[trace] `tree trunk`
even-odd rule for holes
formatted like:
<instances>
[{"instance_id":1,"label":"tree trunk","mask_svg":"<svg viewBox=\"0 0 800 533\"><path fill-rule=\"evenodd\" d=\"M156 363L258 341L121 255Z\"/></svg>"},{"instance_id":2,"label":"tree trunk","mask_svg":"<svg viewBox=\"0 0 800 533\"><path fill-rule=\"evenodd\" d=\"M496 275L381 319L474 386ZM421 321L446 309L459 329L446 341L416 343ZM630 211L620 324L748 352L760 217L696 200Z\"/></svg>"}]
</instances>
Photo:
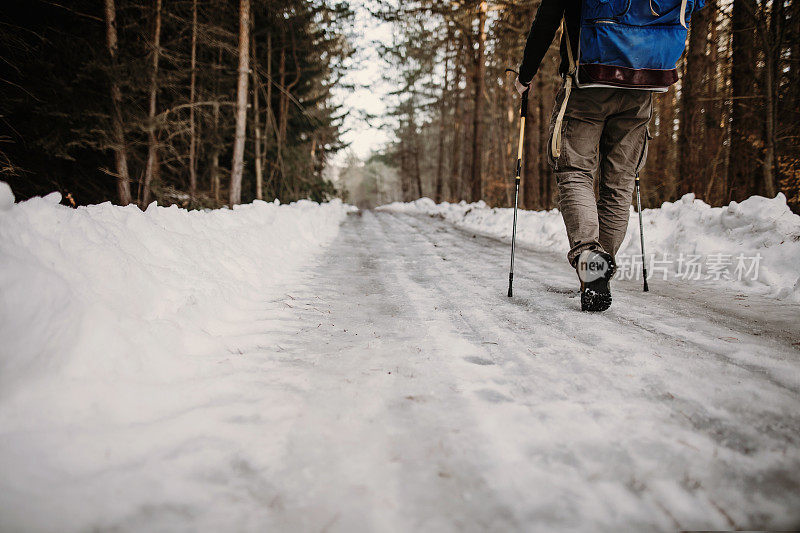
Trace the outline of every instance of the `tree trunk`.
<instances>
[{"instance_id":1,"label":"tree trunk","mask_svg":"<svg viewBox=\"0 0 800 533\"><path fill-rule=\"evenodd\" d=\"M537 87L539 92L538 107L538 125L539 131L538 135L539 143L537 152L539 157L538 188L537 192L539 197L536 204L539 209L552 209L551 180L552 176L550 167L546 157L549 128L548 111L551 98L546 99L547 90L544 80L544 73L540 73Z\"/></svg>"},{"instance_id":2,"label":"tree trunk","mask_svg":"<svg viewBox=\"0 0 800 533\"><path fill-rule=\"evenodd\" d=\"M158 163L158 141L156 133L156 115L159 65L160 53L162 0L155 0L155 17L152 44L152 54L148 120L148 153L143 186L140 195L142 209L146 208L150 201L151 185L154 177L159 174Z\"/></svg>"},{"instance_id":3,"label":"tree trunk","mask_svg":"<svg viewBox=\"0 0 800 533\"><path fill-rule=\"evenodd\" d=\"M267 35L267 53L266 57L267 67L266 110L264 132L264 155L265 159L269 148L270 132L270 127L275 134L277 131L275 117L272 107L272 89L273 85L272 76L272 44L271 35ZM278 197L278 192L273 182L275 171L274 165L268 178L267 185L272 197Z\"/></svg>"},{"instance_id":4,"label":"tree trunk","mask_svg":"<svg viewBox=\"0 0 800 533\"><path fill-rule=\"evenodd\" d=\"M118 79L118 42L116 22L115 0L105 0L105 14L107 46L110 58L110 71L111 97L113 109L112 114L112 119L115 147L116 176L119 201L121 205L127 205L131 203L130 178L127 160L127 147L124 132L124 123L122 113L122 95Z\"/></svg>"},{"instance_id":5,"label":"tree trunk","mask_svg":"<svg viewBox=\"0 0 800 533\"><path fill-rule=\"evenodd\" d=\"M276 132L276 157L278 166L280 181L276 189L280 198L284 188L287 184L286 180L287 176L285 170L283 156L283 146L286 135L286 126L288 122L286 115L288 112L288 97L286 88L286 79L287 75L286 64L286 52L285 48L281 48L278 70L279 80L279 85L282 89L278 96L278 114Z\"/></svg>"},{"instance_id":6,"label":"tree trunk","mask_svg":"<svg viewBox=\"0 0 800 533\"><path fill-rule=\"evenodd\" d=\"M251 36L252 71L253 83L253 118L255 170L256 184L255 196L257 200L263 200L263 172L261 148L262 147L259 102L259 92L261 87L257 72L258 70L255 37Z\"/></svg>"},{"instance_id":7,"label":"tree trunk","mask_svg":"<svg viewBox=\"0 0 800 533\"><path fill-rule=\"evenodd\" d=\"M236 112L236 127L233 158L231 170L231 183L229 201L231 206L241 203L241 193L244 164L244 154L246 135L249 68L249 37L250 15L250 0L240 0L239 19L239 57Z\"/></svg>"},{"instance_id":8,"label":"tree trunk","mask_svg":"<svg viewBox=\"0 0 800 533\"><path fill-rule=\"evenodd\" d=\"M191 37L190 82L190 126L189 167L190 189L190 197L193 203L195 199L197 190L197 153L196 122L194 105L196 100L196 63L197 41L197 31L198 21L197 0L192 0L192 33Z\"/></svg>"},{"instance_id":9,"label":"tree trunk","mask_svg":"<svg viewBox=\"0 0 800 533\"><path fill-rule=\"evenodd\" d=\"M757 146L762 143L762 133L758 125L764 122L758 120L753 110L757 103L755 86L756 72L754 17L756 8L754 0L734 0L732 14L732 39L731 78L732 98L731 143L728 168L728 186L730 190L730 199L740 201L754 193L759 155Z\"/></svg>"},{"instance_id":10,"label":"tree trunk","mask_svg":"<svg viewBox=\"0 0 800 533\"><path fill-rule=\"evenodd\" d=\"M651 146L652 158L655 164L650 166L648 173L649 180L661 185L661 194L664 199L673 200L677 194L676 173L674 168L672 155L675 145L674 139L675 97L675 89L671 87L669 91L655 96L655 115L657 119L657 126ZM648 187L648 192L654 188Z\"/></svg>"},{"instance_id":11,"label":"tree trunk","mask_svg":"<svg viewBox=\"0 0 800 533\"><path fill-rule=\"evenodd\" d=\"M411 189L410 180L410 170L408 164L408 149L406 145L406 141L401 136L400 147L400 171L402 201L407 202L412 200L410 193ZM402 132L403 125L401 121L400 129Z\"/></svg>"},{"instance_id":12,"label":"tree trunk","mask_svg":"<svg viewBox=\"0 0 800 533\"><path fill-rule=\"evenodd\" d=\"M487 9L487 3L485 0L480 2L478 10L478 30L477 37L478 47L475 55L473 113L473 147L471 171L471 201L476 202L480 200L482 196L483 141L483 98L485 82L485 63L484 52L486 36L485 32Z\"/></svg>"},{"instance_id":13,"label":"tree trunk","mask_svg":"<svg viewBox=\"0 0 800 533\"><path fill-rule=\"evenodd\" d=\"M290 34L292 58L295 70L294 78L287 85L286 80L288 73L285 63L285 49L282 55L281 85L284 89L281 94L280 118L279 131L281 146L285 146L287 141L288 125L290 102L289 94L300 81L300 73L299 62L297 58L297 49L295 39L295 33ZM280 156L281 173L285 184L287 177L291 177L292 179L290 192L295 199L299 199L299 182L295 174L290 175L286 172L284 159Z\"/></svg>"},{"instance_id":14,"label":"tree trunk","mask_svg":"<svg viewBox=\"0 0 800 533\"><path fill-rule=\"evenodd\" d=\"M463 108L462 101L462 92L460 88L462 68L459 58L463 58L463 46L461 46L458 51L454 60L453 81L453 91L452 122L453 136L451 156L451 172L449 182L449 192L450 200L455 202L461 200L461 169L460 165L462 154L462 146L463 129L461 128Z\"/></svg>"},{"instance_id":15,"label":"tree trunk","mask_svg":"<svg viewBox=\"0 0 800 533\"><path fill-rule=\"evenodd\" d=\"M726 128L724 116L725 108L727 77L726 61L722 61L720 57L720 43L723 39L719 22L719 5L717 0L712 0L706 5L708 23L709 41L710 49L706 64L708 78L706 83L707 87L704 124L705 136L703 143L709 151L705 162L708 177L703 197L708 204L718 205L726 198L727 152L727 143L725 142Z\"/></svg>"},{"instance_id":16,"label":"tree trunk","mask_svg":"<svg viewBox=\"0 0 800 533\"><path fill-rule=\"evenodd\" d=\"M794 213L800 213L800 142L796 142L800 137L800 1L794 0L789 7L787 38L790 52L785 64L785 92L778 101L781 107L777 114L779 118L778 127L785 139L780 146L780 158L788 163L780 165L778 179L782 178L781 189L787 196L788 203Z\"/></svg>"},{"instance_id":17,"label":"tree trunk","mask_svg":"<svg viewBox=\"0 0 800 533\"><path fill-rule=\"evenodd\" d=\"M774 173L775 163L775 97L774 93L775 63L774 59L769 51L765 53L764 78L764 86L765 108L764 112L765 132L765 149L762 164L763 194L769 198L773 198L777 193L776 181Z\"/></svg>"},{"instance_id":18,"label":"tree trunk","mask_svg":"<svg viewBox=\"0 0 800 533\"><path fill-rule=\"evenodd\" d=\"M422 181L421 173L420 158L420 154L419 137L417 134L415 141L414 160L414 164L415 182L417 187L418 195L417 197L420 198L424 197Z\"/></svg>"},{"instance_id":19,"label":"tree trunk","mask_svg":"<svg viewBox=\"0 0 800 533\"><path fill-rule=\"evenodd\" d=\"M766 197L771 198L776 196L778 188L776 172L778 167L777 162L776 146L777 126L778 121L776 112L782 71L780 67L784 49L783 43L785 19L785 5L783 1L772 3L769 20L769 34L763 36L765 61L764 70L765 120L765 152L763 164L763 189Z\"/></svg>"},{"instance_id":20,"label":"tree trunk","mask_svg":"<svg viewBox=\"0 0 800 533\"><path fill-rule=\"evenodd\" d=\"M688 50L685 59L682 83L681 119L679 145L680 158L678 172L680 195L693 192L701 196L705 189L702 185L702 179L707 176L704 123L702 119L704 103L700 101L704 95L704 74L707 69L706 52L708 40L708 8L694 14L690 32Z\"/></svg>"},{"instance_id":21,"label":"tree trunk","mask_svg":"<svg viewBox=\"0 0 800 533\"><path fill-rule=\"evenodd\" d=\"M449 76L450 72L449 65L450 58L449 49L449 39L448 41L448 47L445 53L444 79L441 94L439 125L439 141L437 159L437 169L435 186L434 201L439 204L442 200L444 166L445 128L445 124L447 109L446 103L447 93L449 86Z\"/></svg>"},{"instance_id":22,"label":"tree trunk","mask_svg":"<svg viewBox=\"0 0 800 533\"><path fill-rule=\"evenodd\" d=\"M524 132L522 186L522 204L526 210L534 210L539 208L539 190L540 186L539 159L540 144L539 139L539 124L538 109L541 95L532 88L529 92L529 103Z\"/></svg>"},{"instance_id":23,"label":"tree trunk","mask_svg":"<svg viewBox=\"0 0 800 533\"><path fill-rule=\"evenodd\" d=\"M460 186L462 178L460 165L462 154L463 130L461 126L463 109L461 92L456 85L456 92L454 96L454 100L452 116L453 139L451 147L451 173L449 183L449 193L451 201L456 201L461 200L460 196L461 192Z\"/></svg>"},{"instance_id":24,"label":"tree trunk","mask_svg":"<svg viewBox=\"0 0 800 533\"><path fill-rule=\"evenodd\" d=\"M212 105L213 127L213 142L210 155L210 167L212 188L216 205L220 205L221 199L219 165L219 158L221 141L220 126L220 107L219 103L220 85L219 80L222 61L222 48L220 45L214 67L215 77L215 99Z\"/></svg>"},{"instance_id":25,"label":"tree trunk","mask_svg":"<svg viewBox=\"0 0 800 533\"><path fill-rule=\"evenodd\" d=\"M296 199L299 195L299 185L294 176L289 174L286 170L283 151L287 141L290 100L289 95L300 79L300 73L299 64L296 56L297 50L294 34L290 34L292 58L295 69L295 75L291 82L287 82L288 74L286 47L282 47L280 56L278 69L280 92L278 100L278 114L276 134L277 147L277 161L281 181L277 189L281 191L285 190L289 195L293 195ZM288 182L289 178L293 178L292 183Z\"/></svg>"}]
</instances>

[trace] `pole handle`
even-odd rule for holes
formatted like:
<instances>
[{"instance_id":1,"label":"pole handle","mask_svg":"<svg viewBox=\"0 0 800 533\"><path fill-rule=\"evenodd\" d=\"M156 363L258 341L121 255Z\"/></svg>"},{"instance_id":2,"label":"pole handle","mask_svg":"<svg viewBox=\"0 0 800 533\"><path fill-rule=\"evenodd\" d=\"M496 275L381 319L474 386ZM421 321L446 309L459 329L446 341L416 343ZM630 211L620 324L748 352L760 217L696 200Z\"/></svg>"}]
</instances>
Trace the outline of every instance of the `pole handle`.
<instances>
[{"instance_id":1,"label":"pole handle","mask_svg":"<svg viewBox=\"0 0 800 533\"><path fill-rule=\"evenodd\" d=\"M528 112L528 101L529 93L530 89L529 88L524 91L522 95L521 110L520 117L526 117ZM519 78L519 73L515 70L510 68L505 69L505 73L511 73L516 74Z\"/></svg>"},{"instance_id":2,"label":"pole handle","mask_svg":"<svg viewBox=\"0 0 800 533\"><path fill-rule=\"evenodd\" d=\"M523 92L522 97L521 108L521 112L520 116L523 117L527 117L528 112L528 108L529 94L530 89L527 89Z\"/></svg>"}]
</instances>

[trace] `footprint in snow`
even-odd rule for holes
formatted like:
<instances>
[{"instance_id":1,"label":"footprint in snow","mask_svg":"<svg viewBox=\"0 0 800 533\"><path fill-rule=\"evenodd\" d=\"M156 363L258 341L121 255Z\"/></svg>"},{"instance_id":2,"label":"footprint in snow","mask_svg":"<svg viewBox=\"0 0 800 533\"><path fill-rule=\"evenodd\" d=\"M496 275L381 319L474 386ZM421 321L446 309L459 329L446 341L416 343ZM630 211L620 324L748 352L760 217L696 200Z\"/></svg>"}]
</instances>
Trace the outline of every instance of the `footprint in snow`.
<instances>
[{"instance_id":1,"label":"footprint in snow","mask_svg":"<svg viewBox=\"0 0 800 533\"><path fill-rule=\"evenodd\" d=\"M512 399L496 391L488 389L483 389L476 392L477 395L484 400L493 403L497 403L512 402Z\"/></svg>"},{"instance_id":2,"label":"footprint in snow","mask_svg":"<svg viewBox=\"0 0 800 533\"><path fill-rule=\"evenodd\" d=\"M470 363L483 366L495 365L495 362L491 360L475 356L471 356L469 357L465 357L464 360Z\"/></svg>"},{"instance_id":3,"label":"footprint in snow","mask_svg":"<svg viewBox=\"0 0 800 533\"><path fill-rule=\"evenodd\" d=\"M544 288L549 292L558 294L569 295L573 296L578 294L579 291L573 288L562 287L550 286L549 285Z\"/></svg>"}]
</instances>

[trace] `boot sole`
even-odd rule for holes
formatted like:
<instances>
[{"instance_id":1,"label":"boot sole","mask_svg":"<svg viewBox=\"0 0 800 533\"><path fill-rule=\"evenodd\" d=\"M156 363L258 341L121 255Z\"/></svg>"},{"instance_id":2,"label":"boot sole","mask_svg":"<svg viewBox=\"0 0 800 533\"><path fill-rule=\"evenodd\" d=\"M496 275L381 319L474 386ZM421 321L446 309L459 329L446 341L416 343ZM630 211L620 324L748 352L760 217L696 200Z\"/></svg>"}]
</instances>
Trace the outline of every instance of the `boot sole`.
<instances>
[{"instance_id":1,"label":"boot sole","mask_svg":"<svg viewBox=\"0 0 800 533\"><path fill-rule=\"evenodd\" d=\"M582 283L581 294L581 309L585 312L601 312L607 310L612 305L612 298L609 284L616 271L616 265L612 257L607 254L603 254L604 258L608 261L610 267L604 276L588 283Z\"/></svg>"}]
</instances>

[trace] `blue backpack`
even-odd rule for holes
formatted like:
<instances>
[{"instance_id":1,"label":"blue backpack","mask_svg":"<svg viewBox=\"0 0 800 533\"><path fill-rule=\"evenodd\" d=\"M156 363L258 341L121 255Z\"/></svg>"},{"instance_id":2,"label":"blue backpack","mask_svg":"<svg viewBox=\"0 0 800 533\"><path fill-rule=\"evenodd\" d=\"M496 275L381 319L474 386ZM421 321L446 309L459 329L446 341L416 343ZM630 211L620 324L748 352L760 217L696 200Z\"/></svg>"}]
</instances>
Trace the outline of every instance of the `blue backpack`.
<instances>
[{"instance_id":1,"label":"blue backpack","mask_svg":"<svg viewBox=\"0 0 800 533\"><path fill-rule=\"evenodd\" d=\"M577 87L594 86L604 86L658 90L664 90L677 81L676 65L684 51L689 25L693 11L703 7L705 0L583 0L582 4L578 56L571 66Z\"/></svg>"},{"instance_id":2,"label":"blue backpack","mask_svg":"<svg viewBox=\"0 0 800 533\"><path fill-rule=\"evenodd\" d=\"M578 56L574 59L571 45L566 45L570 70L565 81L565 95L558 113L551 142L551 151L556 159L561 153L562 124L573 83L579 88L588 87L609 87L666 91L678 78L676 66L684 51L692 13L704 6L706 0L582 0ZM566 35L567 26L564 20L563 28Z\"/></svg>"}]
</instances>

